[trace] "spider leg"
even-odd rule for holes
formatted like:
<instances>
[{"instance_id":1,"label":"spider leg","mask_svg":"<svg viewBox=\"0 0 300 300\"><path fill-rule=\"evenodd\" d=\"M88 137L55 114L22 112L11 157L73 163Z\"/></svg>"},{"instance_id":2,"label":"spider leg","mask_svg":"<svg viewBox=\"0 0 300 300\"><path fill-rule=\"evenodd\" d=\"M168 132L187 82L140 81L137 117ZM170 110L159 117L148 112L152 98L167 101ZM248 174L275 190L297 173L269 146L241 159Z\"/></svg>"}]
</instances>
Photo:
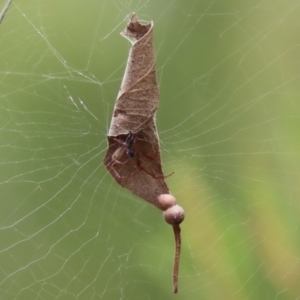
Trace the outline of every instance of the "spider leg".
<instances>
[{"instance_id":1,"label":"spider leg","mask_svg":"<svg viewBox=\"0 0 300 300\"><path fill-rule=\"evenodd\" d=\"M137 165L140 170L146 173L152 177L156 179L163 179L169 177L175 173L173 172L170 174L165 176L163 175L156 175L149 171L145 168L144 168L138 158L137 161Z\"/></svg>"},{"instance_id":2,"label":"spider leg","mask_svg":"<svg viewBox=\"0 0 300 300\"><path fill-rule=\"evenodd\" d=\"M125 149L122 145L121 147L117 148L113 154L112 153L111 159L115 165L115 163L118 164L124 164L128 161L127 160L123 161L124 162L118 160L119 157L123 157L121 156L125 153Z\"/></svg>"},{"instance_id":3,"label":"spider leg","mask_svg":"<svg viewBox=\"0 0 300 300\"><path fill-rule=\"evenodd\" d=\"M118 179L123 179L127 177L128 177L128 175L122 176L118 173L114 166L116 165L112 164L111 169L111 171L112 169Z\"/></svg>"},{"instance_id":4,"label":"spider leg","mask_svg":"<svg viewBox=\"0 0 300 300\"><path fill-rule=\"evenodd\" d=\"M126 144L121 138L115 137L111 137L111 140L112 138L115 142L124 146L126 146Z\"/></svg>"},{"instance_id":5,"label":"spider leg","mask_svg":"<svg viewBox=\"0 0 300 300\"><path fill-rule=\"evenodd\" d=\"M118 164L123 164L127 163L127 160L126 160L122 162L116 159L116 156L113 155L112 158L113 163L114 161L113 165Z\"/></svg>"},{"instance_id":6,"label":"spider leg","mask_svg":"<svg viewBox=\"0 0 300 300\"><path fill-rule=\"evenodd\" d=\"M118 158L123 156L123 154L126 154L127 157L132 158L134 157L134 149L133 147L134 139L133 135L130 131L124 142L121 138L116 137L112 137L112 138L115 142L115 143L120 145L115 151L112 155L112 161L117 162L115 163L123 164L127 162L127 160L126 160L123 162L118 159Z\"/></svg>"}]
</instances>

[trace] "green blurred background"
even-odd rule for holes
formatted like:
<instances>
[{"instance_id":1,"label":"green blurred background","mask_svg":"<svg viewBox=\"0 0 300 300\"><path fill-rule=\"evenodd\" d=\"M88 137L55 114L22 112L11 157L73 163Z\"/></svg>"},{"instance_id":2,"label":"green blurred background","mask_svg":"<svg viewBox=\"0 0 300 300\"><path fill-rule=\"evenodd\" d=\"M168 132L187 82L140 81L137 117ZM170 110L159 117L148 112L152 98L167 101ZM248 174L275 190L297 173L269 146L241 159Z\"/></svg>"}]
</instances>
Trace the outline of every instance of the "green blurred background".
<instances>
[{"instance_id":1,"label":"green blurred background","mask_svg":"<svg viewBox=\"0 0 300 300\"><path fill-rule=\"evenodd\" d=\"M0 299L67 299L260 299L300 299L300 224L299 183L300 141L300 82L299 37L300 1L265 1L131 0L63 0L15 0L0 27L0 249ZM102 163L106 148L106 134L131 44L119 35L134 10L142 20L153 20L158 76L161 94L157 122L160 134L165 173L176 172L167 181L172 192L187 214L182 226L182 252L178 295L173 295L171 284L174 243L171 227L164 223L160 211L118 186L106 171Z\"/></svg>"}]
</instances>

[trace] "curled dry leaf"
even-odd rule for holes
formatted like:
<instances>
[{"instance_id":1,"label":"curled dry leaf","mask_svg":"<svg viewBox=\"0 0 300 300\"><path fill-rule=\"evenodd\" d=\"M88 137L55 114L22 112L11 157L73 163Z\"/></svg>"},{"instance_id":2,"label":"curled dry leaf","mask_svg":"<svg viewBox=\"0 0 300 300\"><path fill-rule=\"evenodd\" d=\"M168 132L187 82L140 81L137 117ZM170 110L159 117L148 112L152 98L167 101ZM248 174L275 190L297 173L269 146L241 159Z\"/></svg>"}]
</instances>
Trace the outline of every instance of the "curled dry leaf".
<instances>
[{"instance_id":1,"label":"curled dry leaf","mask_svg":"<svg viewBox=\"0 0 300 300\"><path fill-rule=\"evenodd\" d=\"M173 288L175 293L177 292L178 272L181 243L179 224L184 220L184 210L176 204L175 198L171 196L165 180L167 176L163 174L160 152L159 138L155 122L155 114L158 108L159 94L156 77L155 66L155 55L153 45L153 22L144 25L138 21L137 17L133 12L131 20L122 34L132 42L132 47L130 51L125 72L121 86L115 105L108 136L108 149L104 161L105 166L113 177L122 187L126 188L136 195L164 211L164 215L166 222L172 225L174 230L176 246L173 277Z\"/></svg>"}]
</instances>

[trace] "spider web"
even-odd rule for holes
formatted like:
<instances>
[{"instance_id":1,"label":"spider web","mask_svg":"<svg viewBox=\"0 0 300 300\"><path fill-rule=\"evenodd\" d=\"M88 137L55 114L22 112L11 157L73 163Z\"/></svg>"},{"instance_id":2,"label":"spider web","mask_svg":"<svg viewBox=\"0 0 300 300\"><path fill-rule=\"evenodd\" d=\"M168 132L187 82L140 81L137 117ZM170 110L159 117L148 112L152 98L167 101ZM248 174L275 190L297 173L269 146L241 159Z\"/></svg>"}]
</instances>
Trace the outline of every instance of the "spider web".
<instances>
[{"instance_id":1,"label":"spider web","mask_svg":"<svg viewBox=\"0 0 300 300\"><path fill-rule=\"evenodd\" d=\"M133 11L143 20L153 20L158 76L160 87L160 104L157 116L165 174L176 172L167 181L171 191L187 214L182 226L182 252L177 299L300 299L300 246L299 242L300 198L299 182L300 144L300 83L299 40L300 1L259 0L249 1L206 1L190 0L180 1L140 0L100 1L14 0L0 27L0 98L0 198L0 299L65 299L169 299L173 297L171 279L174 248L174 240L171 227L164 223L160 211L118 186L105 170L102 161L107 147L106 136L113 108L125 67L130 44L120 35Z\"/></svg>"}]
</instances>

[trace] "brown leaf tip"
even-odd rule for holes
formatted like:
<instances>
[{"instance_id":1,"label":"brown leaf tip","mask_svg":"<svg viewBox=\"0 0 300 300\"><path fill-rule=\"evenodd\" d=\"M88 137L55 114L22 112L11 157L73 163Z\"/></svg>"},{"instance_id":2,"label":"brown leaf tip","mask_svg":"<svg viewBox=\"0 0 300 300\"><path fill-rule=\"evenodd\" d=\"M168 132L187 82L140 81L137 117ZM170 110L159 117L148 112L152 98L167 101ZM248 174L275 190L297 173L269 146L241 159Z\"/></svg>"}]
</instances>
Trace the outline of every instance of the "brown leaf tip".
<instances>
[{"instance_id":1,"label":"brown leaf tip","mask_svg":"<svg viewBox=\"0 0 300 300\"><path fill-rule=\"evenodd\" d=\"M131 37L135 38L137 40L141 39L150 29L152 25L152 22L151 22L147 24L141 24L138 19L135 13L132 13L131 19L126 28L122 33L124 36Z\"/></svg>"}]
</instances>

